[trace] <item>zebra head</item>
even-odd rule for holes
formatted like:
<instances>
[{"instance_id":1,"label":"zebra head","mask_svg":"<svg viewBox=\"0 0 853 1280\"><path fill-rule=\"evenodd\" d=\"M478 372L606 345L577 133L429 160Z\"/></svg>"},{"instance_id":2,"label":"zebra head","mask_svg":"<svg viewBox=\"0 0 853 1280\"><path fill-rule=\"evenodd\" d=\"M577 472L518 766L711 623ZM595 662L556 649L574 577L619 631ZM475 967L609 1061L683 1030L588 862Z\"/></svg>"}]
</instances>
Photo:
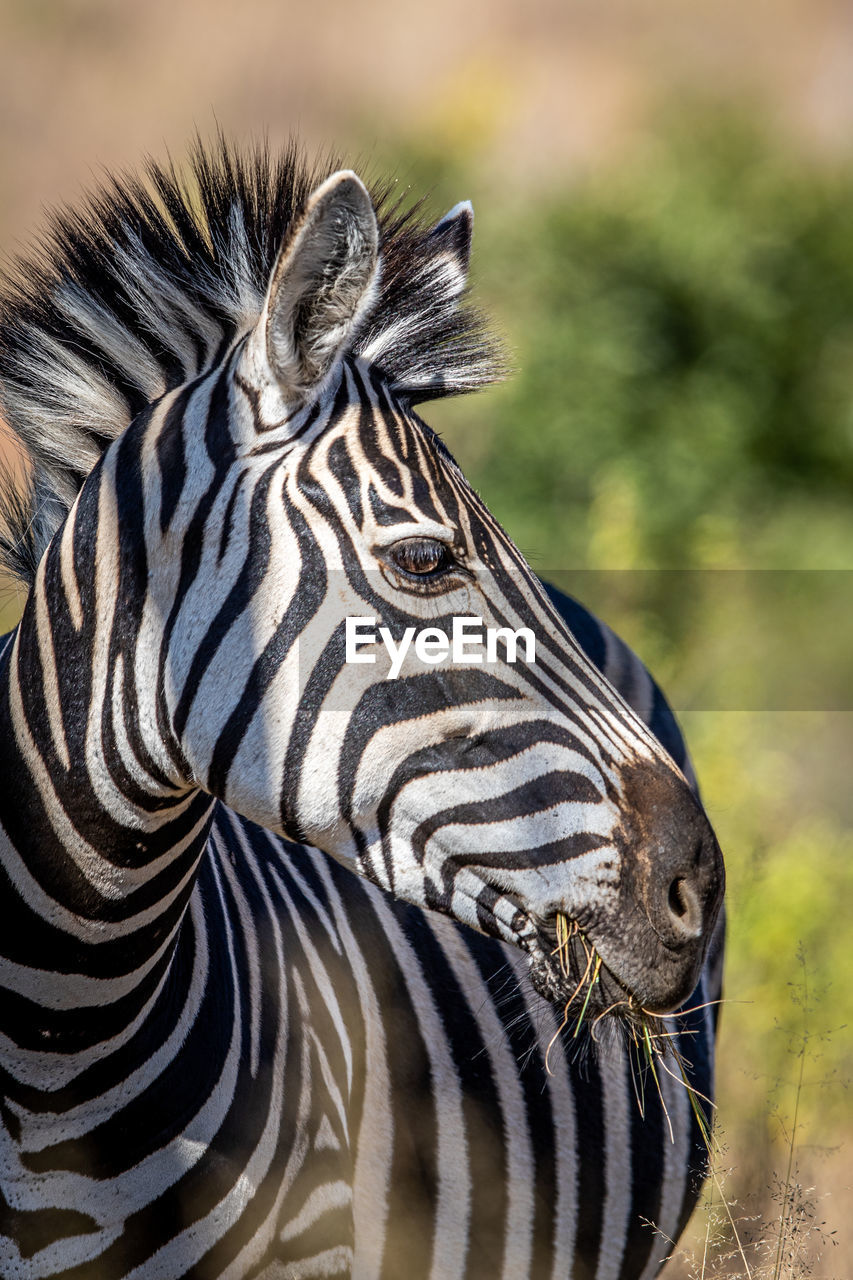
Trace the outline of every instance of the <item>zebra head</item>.
<instances>
[{"instance_id":1,"label":"zebra head","mask_svg":"<svg viewBox=\"0 0 853 1280\"><path fill-rule=\"evenodd\" d=\"M153 468L147 529L152 596L170 626L164 694L173 735L193 780L250 819L300 842L313 844L402 899L446 914L529 951L536 986L550 998L566 997L569 984L552 955L558 912L576 922L607 965L600 1000L610 1003L630 994L651 1010L673 1008L696 983L722 890L722 862L710 825L684 779L638 718L595 670L554 611L522 556L470 488L438 437L418 418L383 363L383 350L421 317L404 314L371 342L370 321L382 269L379 229L370 196L355 174L342 171L316 189L280 247L258 323L234 344L220 370L163 400L146 428L151 457L181 458L183 491L176 501L167 469ZM427 237L421 267L447 295L458 296L464 284L471 233L471 208L459 205ZM411 630L449 631L460 616L506 632L487 663L468 644L462 661L413 653ZM360 661L346 661L352 619L384 629L393 654L359 647ZM524 629L535 638L534 657L514 661L507 635Z\"/></svg>"},{"instance_id":2,"label":"zebra head","mask_svg":"<svg viewBox=\"0 0 853 1280\"><path fill-rule=\"evenodd\" d=\"M91 672L83 717L71 659L49 728L48 751L83 761L92 804L69 781L66 804L108 810L107 830L148 828L186 798L190 825L207 793L272 831L317 847L395 895L527 949L538 990L565 1001L577 985L553 956L557 920L573 920L606 965L593 1004L634 1000L653 1011L676 1007L694 988L721 899L724 871L713 831L683 776L634 713L585 657L520 554L479 500L438 438L414 413L412 404L483 384L496 369L476 313L463 304L472 222L469 205L459 205L433 229L393 212L380 215L356 175L338 172L317 187L288 167L248 171L201 155L195 163L200 192L190 197L174 173L154 169L155 197L118 184L83 216L61 224L52 264L7 304L0 342L5 411L30 450L35 475L32 507L21 514L13 550L37 589L28 624ZM442 655L436 639L462 620L481 620L496 644ZM348 655L348 634L355 619L367 620L388 644ZM109 872L121 891L125 863L113 858ZM150 855L132 841L127 866ZM77 724L82 738L72 751L65 739Z\"/></svg>"}]
</instances>

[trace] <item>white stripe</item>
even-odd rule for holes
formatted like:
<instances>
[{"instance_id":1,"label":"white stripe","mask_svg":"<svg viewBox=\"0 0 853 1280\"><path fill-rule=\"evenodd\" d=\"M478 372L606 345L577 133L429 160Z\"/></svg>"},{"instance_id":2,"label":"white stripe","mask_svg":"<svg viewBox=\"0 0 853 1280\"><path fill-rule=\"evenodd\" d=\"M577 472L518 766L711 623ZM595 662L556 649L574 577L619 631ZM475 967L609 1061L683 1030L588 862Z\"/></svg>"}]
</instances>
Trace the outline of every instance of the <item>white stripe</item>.
<instances>
[{"instance_id":1,"label":"white stripe","mask_svg":"<svg viewBox=\"0 0 853 1280\"><path fill-rule=\"evenodd\" d=\"M348 910L337 891L326 856L314 849L305 849L323 883L358 992L365 1031L363 1116L368 1119L357 1136L352 1180L354 1229L353 1280L374 1280L380 1273L385 1240L388 1205L388 1192L393 1150L393 1115L386 1041L375 976L371 972L352 928ZM376 908L385 901L380 892L366 882L362 887Z\"/></svg>"},{"instance_id":2,"label":"white stripe","mask_svg":"<svg viewBox=\"0 0 853 1280\"><path fill-rule=\"evenodd\" d=\"M616 1280L620 1273L632 1200L631 1121L629 1111L630 1088L627 1054L620 1038L608 1035L598 1047L600 1076L603 1084L602 1095L604 1138L605 1193L599 1257L596 1280Z\"/></svg>"},{"instance_id":3,"label":"white stripe","mask_svg":"<svg viewBox=\"0 0 853 1280\"><path fill-rule=\"evenodd\" d=\"M430 1280L460 1280L464 1273L464 1242L467 1238L470 1213L470 1172L461 1083L444 1029L442 1019L428 984L422 974L419 962L390 908L377 896L374 901L377 916L401 967L418 1020L418 1032L430 1063L433 1096L441 1098L443 1104L436 1109L436 1163L438 1178L438 1190L434 1222L433 1250L430 1271Z\"/></svg>"},{"instance_id":4,"label":"white stripe","mask_svg":"<svg viewBox=\"0 0 853 1280\"><path fill-rule=\"evenodd\" d=\"M505 1028L498 1015L488 989L455 925L436 916L427 916L427 920L457 978L483 1039L495 1083L503 1125L506 1167L495 1175L504 1178L508 1201L504 1227L503 1264L503 1280L514 1280L528 1274L532 1256L532 1230L534 1215L533 1191L535 1182L533 1150L526 1106L518 1068ZM436 1107L443 1110L444 1101L441 1095L436 1095Z\"/></svg>"}]
</instances>

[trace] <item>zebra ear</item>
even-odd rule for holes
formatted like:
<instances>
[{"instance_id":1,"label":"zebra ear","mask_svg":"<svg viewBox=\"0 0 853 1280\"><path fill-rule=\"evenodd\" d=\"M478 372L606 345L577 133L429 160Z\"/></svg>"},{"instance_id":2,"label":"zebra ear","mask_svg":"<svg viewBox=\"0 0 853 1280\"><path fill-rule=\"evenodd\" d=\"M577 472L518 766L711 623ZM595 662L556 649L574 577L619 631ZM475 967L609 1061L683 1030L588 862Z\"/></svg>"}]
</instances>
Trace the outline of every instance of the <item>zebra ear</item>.
<instances>
[{"instance_id":1,"label":"zebra ear","mask_svg":"<svg viewBox=\"0 0 853 1280\"><path fill-rule=\"evenodd\" d=\"M428 240L438 259L445 266L449 278L447 286L453 295L461 293L466 286L470 260L473 229L473 208L470 201L463 201L456 205L431 229Z\"/></svg>"},{"instance_id":2,"label":"zebra ear","mask_svg":"<svg viewBox=\"0 0 853 1280\"><path fill-rule=\"evenodd\" d=\"M289 232L274 267L258 329L263 336L267 364L288 402L307 400L341 357L373 296L378 273L378 225L370 196L360 179L351 171L341 171L328 178L313 193L298 224Z\"/></svg>"}]
</instances>

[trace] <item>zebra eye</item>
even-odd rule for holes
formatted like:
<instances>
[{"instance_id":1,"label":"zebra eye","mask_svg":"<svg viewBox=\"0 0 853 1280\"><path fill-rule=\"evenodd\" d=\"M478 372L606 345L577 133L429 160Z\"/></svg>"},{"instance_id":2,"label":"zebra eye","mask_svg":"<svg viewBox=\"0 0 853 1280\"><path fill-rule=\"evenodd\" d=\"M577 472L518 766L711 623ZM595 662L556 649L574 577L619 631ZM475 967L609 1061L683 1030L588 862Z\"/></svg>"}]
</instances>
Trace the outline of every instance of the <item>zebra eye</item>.
<instances>
[{"instance_id":1,"label":"zebra eye","mask_svg":"<svg viewBox=\"0 0 853 1280\"><path fill-rule=\"evenodd\" d=\"M422 577L438 574L451 567L454 563L448 547L443 542L429 538L411 538L396 543L389 549L389 557L394 566L405 574Z\"/></svg>"}]
</instances>

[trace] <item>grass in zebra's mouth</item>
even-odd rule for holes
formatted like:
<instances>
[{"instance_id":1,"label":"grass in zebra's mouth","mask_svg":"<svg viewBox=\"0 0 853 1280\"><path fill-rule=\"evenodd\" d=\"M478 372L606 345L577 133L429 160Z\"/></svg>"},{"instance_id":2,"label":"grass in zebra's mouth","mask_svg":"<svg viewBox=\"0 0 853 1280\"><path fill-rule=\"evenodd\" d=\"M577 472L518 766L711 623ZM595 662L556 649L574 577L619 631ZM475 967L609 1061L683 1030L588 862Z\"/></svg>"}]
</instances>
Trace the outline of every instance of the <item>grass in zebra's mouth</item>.
<instances>
[{"instance_id":1,"label":"grass in zebra's mouth","mask_svg":"<svg viewBox=\"0 0 853 1280\"><path fill-rule=\"evenodd\" d=\"M562 976L570 981L577 969L573 964L572 946L579 943L585 962L582 973L565 1005L561 1023L548 1045L545 1064L550 1074L549 1057L554 1044L572 1023L571 1038L577 1039L585 1025L594 1041L598 1026L606 1019L617 1019L628 1039L630 1069L635 1095L641 1116L646 1115L646 1076L651 1075L655 1093L673 1141L674 1131L661 1082L663 1072L685 1089L708 1159L709 1172L718 1190L746 1276L752 1277L730 1207L719 1186L715 1159L716 1143L708 1116L702 1104L713 1110L715 1104L691 1084L689 1077L690 1064L676 1043L677 1037L688 1033L684 1030L669 1030L663 1018L651 1013L626 991L623 996L589 1017L593 991L601 986L603 960L576 922L559 912L556 918L556 946L551 954L557 956ZM682 1017L706 1006L695 1006L679 1012ZM580 1012L572 1013L579 1001Z\"/></svg>"},{"instance_id":2,"label":"grass in zebra's mouth","mask_svg":"<svg viewBox=\"0 0 853 1280\"><path fill-rule=\"evenodd\" d=\"M606 1020L617 1021L626 1028L636 1044L645 1036L655 1043L660 1035L667 1035L662 1019L647 1011L623 986L605 965L601 956L582 930L578 922L561 913L556 914L556 945L551 954L557 957L561 976L568 982L575 982L574 988L564 1004L564 1017L549 1045L549 1049L571 1024L570 1038L577 1039L583 1029L587 1029L595 1040L598 1027Z\"/></svg>"},{"instance_id":3,"label":"grass in zebra's mouth","mask_svg":"<svg viewBox=\"0 0 853 1280\"><path fill-rule=\"evenodd\" d=\"M579 943L585 958L583 971L564 1007L563 1018L546 1051L546 1069L550 1072L549 1059L552 1048L572 1022L571 1039L577 1039L585 1025L594 1041L599 1026L606 1019L617 1019L627 1035L634 1090L641 1116L645 1114L645 1073L650 1075L672 1138L674 1132L661 1085L661 1072L665 1072L685 1088L704 1143L710 1157L712 1137L707 1118L700 1104L714 1105L691 1085L688 1074L689 1064L675 1042L680 1032L668 1029L663 1019L647 1010L627 992L588 1017L593 991L601 984L603 960L594 945L589 942L576 920L570 920L564 913L556 913L556 946L552 954L556 955L564 978L571 979L573 972L572 943ZM697 1008L682 1011L682 1014L696 1012ZM573 1011L579 1002L581 1007L576 1015Z\"/></svg>"}]
</instances>

